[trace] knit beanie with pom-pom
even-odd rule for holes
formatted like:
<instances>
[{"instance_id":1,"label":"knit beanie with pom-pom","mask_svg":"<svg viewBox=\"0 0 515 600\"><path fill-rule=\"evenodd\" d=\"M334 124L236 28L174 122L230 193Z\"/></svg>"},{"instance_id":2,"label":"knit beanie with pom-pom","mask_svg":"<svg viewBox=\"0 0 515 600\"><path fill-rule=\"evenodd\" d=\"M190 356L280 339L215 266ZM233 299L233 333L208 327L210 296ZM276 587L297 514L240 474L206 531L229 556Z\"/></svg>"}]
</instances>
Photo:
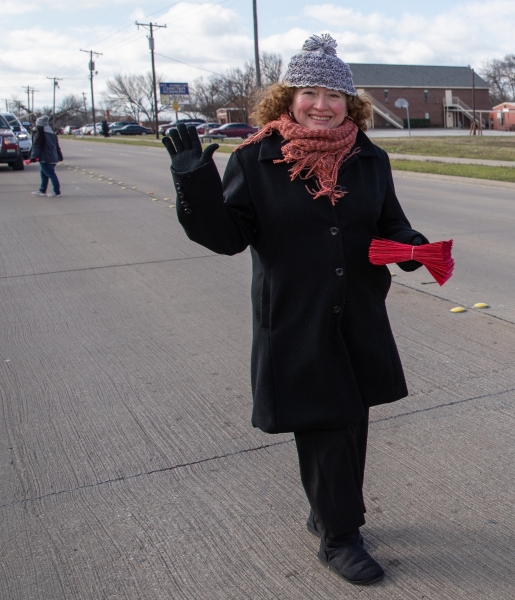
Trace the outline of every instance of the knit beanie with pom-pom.
<instances>
[{"instance_id":1,"label":"knit beanie with pom-pom","mask_svg":"<svg viewBox=\"0 0 515 600\"><path fill-rule=\"evenodd\" d=\"M351 96L358 96L353 83L351 70L347 64L336 56L337 42L328 34L312 35L304 44L301 52L291 58L287 71L283 79L283 83L292 87L321 87L342 92Z\"/></svg>"}]
</instances>

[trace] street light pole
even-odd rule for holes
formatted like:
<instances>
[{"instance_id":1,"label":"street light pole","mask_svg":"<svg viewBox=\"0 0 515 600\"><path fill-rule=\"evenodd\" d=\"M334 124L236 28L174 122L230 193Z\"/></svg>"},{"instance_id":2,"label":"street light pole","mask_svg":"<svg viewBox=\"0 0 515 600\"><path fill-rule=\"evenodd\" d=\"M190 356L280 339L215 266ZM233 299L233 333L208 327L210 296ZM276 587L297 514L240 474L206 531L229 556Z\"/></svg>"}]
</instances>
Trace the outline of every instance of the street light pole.
<instances>
[{"instance_id":1,"label":"street light pole","mask_svg":"<svg viewBox=\"0 0 515 600\"><path fill-rule=\"evenodd\" d=\"M157 88L155 70L154 45L153 28L166 28L168 25L159 25L151 23L146 24L140 23L136 21L135 23L138 27L141 26L149 29L150 33L148 37L149 43L149 47L151 54L152 78L153 89L154 103L154 115L155 127L156 139L159 139L158 109L157 92Z\"/></svg>"},{"instance_id":2,"label":"street light pole","mask_svg":"<svg viewBox=\"0 0 515 600\"><path fill-rule=\"evenodd\" d=\"M259 89L261 86L261 81L260 62L259 53L258 30L257 2L257 0L253 0L253 9L254 31L254 44L255 58L256 80L256 84Z\"/></svg>"}]
</instances>

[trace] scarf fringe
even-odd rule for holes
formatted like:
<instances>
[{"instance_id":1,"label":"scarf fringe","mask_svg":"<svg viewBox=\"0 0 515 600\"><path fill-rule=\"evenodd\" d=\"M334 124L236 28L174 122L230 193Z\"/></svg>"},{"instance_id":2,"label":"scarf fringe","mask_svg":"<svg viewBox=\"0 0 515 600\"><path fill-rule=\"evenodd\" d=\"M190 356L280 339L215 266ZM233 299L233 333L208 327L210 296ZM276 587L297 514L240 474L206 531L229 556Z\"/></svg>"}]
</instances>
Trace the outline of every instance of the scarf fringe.
<instances>
[{"instance_id":1,"label":"scarf fringe","mask_svg":"<svg viewBox=\"0 0 515 600\"><path fill-rule=\"evenodd\" d=\"M300 125L287 115L282 115L278 120L269 122L259 131L234 149L236 151L245 146L259 142L276 131L282 135L286 142L282 147L283 159L276 159L273 163L294 163L289 170L291 182L297 177L304 180L316 176L318 189L311 189L306 185L307 190L315 200L324 196L328 196L333 206L347 193L336 184L339 169L344 162L362 150L358 147L351 152L357 136L358 128L350 119L346 119L340 127L327 130L310 129Z\"/></svg>"}]
</instances>

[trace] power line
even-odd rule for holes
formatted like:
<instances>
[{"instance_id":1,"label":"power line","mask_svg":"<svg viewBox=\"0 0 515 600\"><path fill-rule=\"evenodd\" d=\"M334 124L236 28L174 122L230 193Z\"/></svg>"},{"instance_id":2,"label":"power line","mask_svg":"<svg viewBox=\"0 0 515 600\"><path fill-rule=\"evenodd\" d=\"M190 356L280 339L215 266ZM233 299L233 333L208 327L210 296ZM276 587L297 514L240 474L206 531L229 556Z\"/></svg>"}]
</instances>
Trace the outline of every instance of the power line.
<instances>
[{"instance_id":1,"label":"power line","mask_svg":"<svg viewBox=\"0 0 515 600\"><path fill-rule=\"evenodd\" d=\"M155 54L162 57L191 67L208 72L213 74L222 76L222 74L217 72L214 72L210 70L179 60L156 52Z\"/></svg>"}]
</instances>

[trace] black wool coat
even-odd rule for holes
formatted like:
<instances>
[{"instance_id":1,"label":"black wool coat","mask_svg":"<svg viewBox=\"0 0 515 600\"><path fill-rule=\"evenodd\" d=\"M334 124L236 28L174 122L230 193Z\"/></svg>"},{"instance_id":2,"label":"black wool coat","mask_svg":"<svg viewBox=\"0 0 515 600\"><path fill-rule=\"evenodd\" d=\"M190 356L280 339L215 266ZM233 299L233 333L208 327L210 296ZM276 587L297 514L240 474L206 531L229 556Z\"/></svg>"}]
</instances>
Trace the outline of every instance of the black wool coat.
<instances>
[{"instance_id":1,"label":"black wool coat","mask_svg":"<svg viewBox=\"0 0 515 600\"><path fill-rule=\"evenodd\" d=\"M251 377L254 402L252 424L266 432L273 433L347 427L364 415L364 408L397 400L408 394L400 360L386 312L385 301L392 280L387 266L373 266L368 259L368 250L373 237L377 236L409 244L419 233L412 229L396 197L388 156L360 131L356 143L362 150L342 165L337 183L349 192L333 207L326 196L315 201L305 186L315 187L316 180L291 180L286 163L273 164L274 159L281 159L282 136L275 133L261 142L241 148L230 157L222 182L213 161L191 172L182 173L172 172L177 193L178 218L190 239L217 253L233 255L250 246L253 262L252 288L253 330ZM420 263L400 265L411 271Z\"/></svg>"}]
</instances>

